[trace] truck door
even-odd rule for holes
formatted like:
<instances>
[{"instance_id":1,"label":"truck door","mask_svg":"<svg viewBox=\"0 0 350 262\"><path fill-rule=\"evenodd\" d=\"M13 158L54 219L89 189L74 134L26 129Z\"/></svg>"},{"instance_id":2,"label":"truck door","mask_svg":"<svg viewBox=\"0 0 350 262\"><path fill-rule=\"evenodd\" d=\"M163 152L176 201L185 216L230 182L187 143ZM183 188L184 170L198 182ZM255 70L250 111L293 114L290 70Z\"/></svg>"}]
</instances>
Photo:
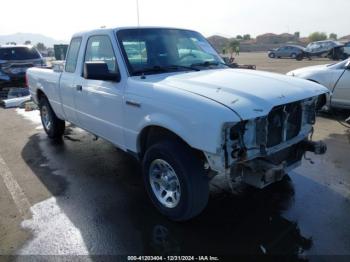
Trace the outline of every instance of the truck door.
<instances>
[{"instance_id":1,"label":"truck door","mask_svg":"<svg viewBox=\"0 0 350 262\"><path fill-rule=\"evenodd\" d=\"M77 123L77 115L75 109L74 96L76 92L76 83L75 85L76 77L77 64L78 56L82 40L80 37L72 38L67 55L65 67L64 71L62 74L60 81L59 91L61 98L62 105L64 114L65 114L65 119L73 123Z\"/></svg>"},{"instance_id":2,"label":"truck door","mask_svg":"<svg viewBox=\"0 0 350 262\"><path fill-rule=\"evenodd\" d=\"M110 141L123 149L124 144L122 123L123 87L123 80L107 81L89 79L85 79L82 72L76 84L81 89L76 91L75 98L75 104L77 111L79 125L89 131ZM107 35L96 35L88 38L83 63L91 61L104 61L107 65L110 73L118 73L119 69L110 37Z\"/></svg>"}]
</instances>

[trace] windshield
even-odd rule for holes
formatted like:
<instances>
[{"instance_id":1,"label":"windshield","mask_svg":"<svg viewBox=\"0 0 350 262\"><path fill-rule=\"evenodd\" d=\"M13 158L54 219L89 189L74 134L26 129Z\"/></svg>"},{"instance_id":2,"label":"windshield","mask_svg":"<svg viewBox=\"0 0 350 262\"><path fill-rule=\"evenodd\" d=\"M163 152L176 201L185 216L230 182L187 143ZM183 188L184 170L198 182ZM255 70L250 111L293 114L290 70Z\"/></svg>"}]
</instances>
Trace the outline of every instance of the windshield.
<instances>
[{"instance_id":1,"label":"windshield","mask_svg":"<svg viewBox=\"0 0 350 262\"><path fill-rule=\"evenodd\" d=\"M38 59L40 58L40 54L38 52L35 48L23 47L3 47L5 48L0 48L0 60L21 60Z\"/></svg>"},{"instance_id":2,"label":"windshield","mask_svg":"<svg viewBox=\"0 0 350 262\"><path fill-rule=\"evenodd\" d=\"M126 29L118 31L117 36L128 66L129 71L131 75L153 74L162 73L170 71L187 70L193 70L198 71L204 69L208 69L226 67L222 59L202 35L193 31L174 29L144 29Z\"/></svg>"}]
</instances>

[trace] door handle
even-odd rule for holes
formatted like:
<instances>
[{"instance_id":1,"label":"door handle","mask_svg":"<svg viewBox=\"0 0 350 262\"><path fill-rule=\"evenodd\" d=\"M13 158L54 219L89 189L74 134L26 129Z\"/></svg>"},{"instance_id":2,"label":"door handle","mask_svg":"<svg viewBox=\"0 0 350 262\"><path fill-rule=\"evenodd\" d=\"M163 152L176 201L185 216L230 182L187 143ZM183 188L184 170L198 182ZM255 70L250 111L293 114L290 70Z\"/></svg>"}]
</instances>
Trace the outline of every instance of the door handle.
<instances>
[{"instance_id":1,"label":"door handle","mask_svg":"<svg viewBox=\"0 0 350 262\"><path fill-rule=\"evenodd\" d=\"M125 104L126 102L127 105L139 108L141 107L141 104L135 101L127 100L126 100Z\"/></svg>"},{"instance_id":2,"label":"door handle","mask_svg":"<svg viewBox=\"0 0 350 262\"><path fill-rule=\"evenodd\" d=\"M82 85L76 85L76 90L81 92L82 90Z\"/></svg>"}]
</instances>

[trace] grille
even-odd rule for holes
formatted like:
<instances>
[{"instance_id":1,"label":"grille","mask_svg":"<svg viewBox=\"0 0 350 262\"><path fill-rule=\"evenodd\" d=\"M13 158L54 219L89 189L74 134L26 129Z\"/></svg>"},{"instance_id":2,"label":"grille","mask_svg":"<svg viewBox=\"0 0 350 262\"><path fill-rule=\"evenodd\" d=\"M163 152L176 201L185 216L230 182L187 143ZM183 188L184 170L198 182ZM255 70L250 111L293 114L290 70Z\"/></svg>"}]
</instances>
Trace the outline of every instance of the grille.
<instances>
[{"instance_id":1,"label":"grille","mask_svg":"<svg viewBox=\"0 0 350 262\"><path fill-rule=\"evenodd\" d=\"M272 109L267 118L267 137L266 146L269 148L277 145L283 142L291 139L295 137L299 134L301 128L302 118L302 107L300 102L296 102L288 104L279 106Z\"/></svg>"}]
</instances>

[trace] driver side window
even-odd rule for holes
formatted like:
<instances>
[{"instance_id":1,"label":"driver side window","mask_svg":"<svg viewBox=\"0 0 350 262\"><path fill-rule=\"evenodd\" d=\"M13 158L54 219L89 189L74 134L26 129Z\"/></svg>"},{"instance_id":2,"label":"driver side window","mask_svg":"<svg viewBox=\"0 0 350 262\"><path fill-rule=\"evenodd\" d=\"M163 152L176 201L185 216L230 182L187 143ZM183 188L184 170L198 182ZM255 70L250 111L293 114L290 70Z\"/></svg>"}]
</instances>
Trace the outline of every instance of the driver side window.
<instances>
[{"instance_id":1,"label":"driver side window","mask_svg":"<svg viewBox=\"0 0 350 262\"><path fill-rule=\"evenodd\" d=\"M94 61L102 61L106 63L111 74L112 73L117 73L118 71L116 60L116 59L111 42L108 36L104 35L101 35L97 36L93 36L89 38L86 49L85 58L85 62Z\"/></svg>"}]
</instances>

